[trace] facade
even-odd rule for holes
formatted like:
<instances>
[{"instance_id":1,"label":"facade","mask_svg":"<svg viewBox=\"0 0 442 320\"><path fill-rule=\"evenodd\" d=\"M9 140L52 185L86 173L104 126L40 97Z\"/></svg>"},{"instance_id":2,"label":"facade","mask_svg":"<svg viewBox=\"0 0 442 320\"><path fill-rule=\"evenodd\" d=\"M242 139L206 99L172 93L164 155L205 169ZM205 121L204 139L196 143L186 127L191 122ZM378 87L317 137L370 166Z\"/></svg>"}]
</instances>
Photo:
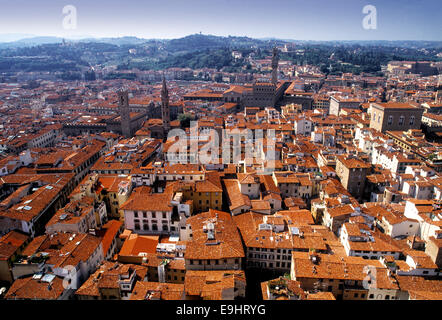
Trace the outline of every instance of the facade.
<instances>
[{"instance_id":1,"label":"facade","mask_svg":"<svg viewBox=\"0 0 442 320\"><path fill-rule=\"evenodd\" d=\"M354 158L345 158L342 156L338 156L336 162L336 172L341 181L342 184L347 191L353 196L357 198L361 198L363 194L365 185L366 177L369 172L371 165L361 160Z\"/></svg>"},{"instance_id":2,"label":"facade","mask_svg":"<svg viewBox=\"0 0 442 320\"><path fill-rule=\"evenodd\" d=\"M121 209L124 213L125 228L140 234L178 234L179 232L178 226L179 218L178 213L174 211L173 198L173 194L169 193L159 194L146 194L138 190L137 192L133 192L127 201L122 205Z\"/></svg>"},{"instance_id":3,"label":"facade","mask_svg":"<svg viewBox=\"0 0 442 320\"><path fill-rule=\"evenodd\" d=\"M419 129L421 125L422 116L424 109L407 103L374 103L370 104L371 113L370 128L372 128L383 133L387 131L406 131L410 129Z\"/></svg>"},{"instance_id":4,"label":"facade","mask_svg":"<svg viewBox=\"0 0 442 320\"><path fill-rule=\"evenodd\" d=\"M338 116L343 108L354 109L359 109L360 105L361 105L362 101L358 99L350 97L344 97L339 95L335 95L330 98L329 107L329 114L333 115Z\"/></svg>"}]
</instances>

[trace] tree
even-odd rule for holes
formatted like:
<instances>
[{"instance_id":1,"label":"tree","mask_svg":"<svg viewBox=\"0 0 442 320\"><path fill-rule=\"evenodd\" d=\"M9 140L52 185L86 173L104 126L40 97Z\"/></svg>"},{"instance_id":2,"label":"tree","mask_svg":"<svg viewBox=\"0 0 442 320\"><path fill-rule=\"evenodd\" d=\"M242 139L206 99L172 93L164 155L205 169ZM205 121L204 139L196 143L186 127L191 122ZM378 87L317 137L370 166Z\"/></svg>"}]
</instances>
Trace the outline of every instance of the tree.
<instances>
[{"instance_id":1,"label":"tree","mask_svg":"<svg viewBox=\"0 0 442 320\"><path fill-rule=\"evenodd\" d=\"M196 118L193 115L189 114L179 114L178 117L179 122L180 120L180 124L181 128L189 128L190 126L190 122L194 120Z\"/></svg>"}]
</instances>

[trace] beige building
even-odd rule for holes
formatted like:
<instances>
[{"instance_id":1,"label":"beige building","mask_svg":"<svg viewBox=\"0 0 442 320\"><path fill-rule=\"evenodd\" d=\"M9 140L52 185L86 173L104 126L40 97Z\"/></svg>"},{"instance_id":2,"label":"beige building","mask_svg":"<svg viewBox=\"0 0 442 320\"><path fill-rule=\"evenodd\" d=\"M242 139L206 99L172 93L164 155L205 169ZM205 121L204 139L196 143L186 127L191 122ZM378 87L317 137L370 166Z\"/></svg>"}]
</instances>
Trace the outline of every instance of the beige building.
<instances>
[{"instance_id":1,"label":"beige building","mask_svg":"<svg viewBox=\"0 0 442 320\"><path fill-rule=\"evenodd\" d=\"M425 252L438 267L441 268L442 264L442 239L440 238L430 237L426 243Z\"/></svg>"},{"instance_id":2,"label":"beige building","mask_svg":"<svg viewBox=\"0 0 442 320\"><path fill-rule=\"evenodd\" d=\"M335 95L330 98L329 107L329 114L333 115L338 116L342 108L355 109L359 109L360 105L364 102L358 98L352 97L336 95Z\"/></svg>"}]
</instances>

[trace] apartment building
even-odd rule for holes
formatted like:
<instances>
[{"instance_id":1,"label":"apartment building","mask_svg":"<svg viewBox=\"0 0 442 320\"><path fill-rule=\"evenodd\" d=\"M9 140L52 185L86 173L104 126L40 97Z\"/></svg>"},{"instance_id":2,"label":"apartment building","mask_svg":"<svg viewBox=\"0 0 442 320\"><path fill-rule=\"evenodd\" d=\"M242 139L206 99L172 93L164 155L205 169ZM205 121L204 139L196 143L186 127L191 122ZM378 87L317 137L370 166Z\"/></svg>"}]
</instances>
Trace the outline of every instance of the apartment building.
<instances>
[{"instance_id":1,"label":"apartment building","mask_svg":"<svg viewBox=\"0 0 442 320\"><path fill-rule=\"evenodd\" d=\"M357 158L351 157L338 156L336 162L336 172L341 181L342 184L347 191L353 196L358 199L362 198L366 181L366 177L369 172L371 165Z\"/></svg>"},{"instance_id":2,"label":"apartment building","mask_svg":"<svg viewBox=\"0 0 442 320\"><path fill-rule=\"evenodd\" d=\"M186 270L241 270L245 256L240 236L234 221L229 213L210 209L208 212L202 213L191 217L187 219L185 228L180 230L180 240L187 241L185 255Z\"/></svg>"}]
</instances>

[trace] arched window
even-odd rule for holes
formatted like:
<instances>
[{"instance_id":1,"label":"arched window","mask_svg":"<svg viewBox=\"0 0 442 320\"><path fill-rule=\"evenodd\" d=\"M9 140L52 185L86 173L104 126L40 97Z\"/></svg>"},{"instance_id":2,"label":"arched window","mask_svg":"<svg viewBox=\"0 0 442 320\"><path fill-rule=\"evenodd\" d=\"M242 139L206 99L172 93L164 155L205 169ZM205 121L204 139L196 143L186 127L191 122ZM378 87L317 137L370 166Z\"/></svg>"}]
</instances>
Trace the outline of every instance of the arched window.
<instances>
[{"instance_id":1,"label":"arched window","mask_svg":"<svg viewBox=\"0 0 442 320\"><path fill-rule=\"evenodd\" d=\"M388 125L392 125L393 121L393 117L391 114L388 118Z\"/></svg>"}]
</instances>

